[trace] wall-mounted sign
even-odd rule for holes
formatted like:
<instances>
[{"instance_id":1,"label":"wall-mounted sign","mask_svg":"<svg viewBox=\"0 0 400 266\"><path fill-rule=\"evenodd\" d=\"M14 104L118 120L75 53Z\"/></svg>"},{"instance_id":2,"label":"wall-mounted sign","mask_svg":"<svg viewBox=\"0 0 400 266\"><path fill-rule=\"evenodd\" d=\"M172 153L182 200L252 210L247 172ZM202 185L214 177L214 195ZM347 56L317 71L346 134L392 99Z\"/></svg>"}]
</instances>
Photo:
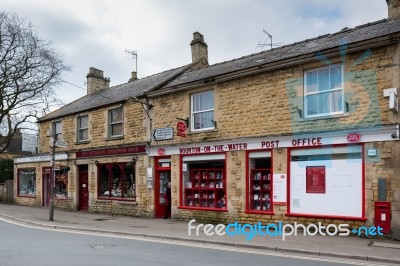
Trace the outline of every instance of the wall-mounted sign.
<instances>
[{"instance_id":1,"label":"wall-mounted sign","mask_svg":"<svg viewBox=\"0 0 400 266\"><path fill-rule=\"evenodd\" d=\"M127 154L146 153L146 148L145 144L140 146L133 146L118 148L114 148L98 150L87 151L77 152L76 154L76 158L92 157L97 156L107 156L114 155Z\"/></svg>"},{"instance_id":2,"label":"wall-mounted sign","mask_svg":"<svg viewBox=\"0 0 400 266\"><path fill-rule=\"evenodd\" d=\"M51 155L41 155L43 156L26 157L18 158L14 159L14 162L17 163L24 163L33 162L50 161L51 159ZM68 154L64 153L60 154L55 154L55 160L64 160L68 159Z\"/></svg>"},{"instance_id":3,"label":"wall-mounted sign","mask_svg":"<svg viewBox=\"0 0 400 266\"><path fill-rule=\"evenodd\" d=\"M153 139L157 141L168 140L172 140L174 136L174 132L173 128L158 128L153 131Z\"/></svg>"},{"instance_id":4,"label":"wall-mounted sign","mask_svg":"<svg viewBox=\"0 0 400 266\"><path fill-rule=\"evenodd\" d=\"M324 194L326 191L326 181L325 170L325 166L307 166L306 169L306 193L320 193Z\"/></svg>"},{"instance_id":5,"label":"wall-mounted sign","mask_svg":"<svg viewBox=\"0 0 400 266\"><path fill-rule=\"evenodd\" d=\"M347 138L348 142L355 143L355 142L359 142L361 138L361 135L357 133L351 133L347 135Z\"/></svg>"},{"instance_id":6,"label":"wall-mounted sign","mask_svg":"<svg viewBox=\"0 0 400 266\"><path fill-rule=\"evenodd\" d=\"M177 136L184 137L186 137L186 125L183 121L179 121L177 124L176 128L177 130Z\"/></svg>"},{"instance_id":7,"label":"wall-mounted sign","mask_svg":"<svg viewBox=\"0 0 400 266\"><path fill-rule=\"evenodd\" d=\"M273 202L276 203L286 203L287 187L287 181L286 174L273 174Z\"/></svg>"},{"instance_id":8,"label":"wall-mounted sign","mask_svg":"<svg viewBox=\"0 0 400 266\"><path fill-rule=\"evenodd\" d=\"M161 148L159 148L158 151L158 155L161 156L165 155L165 150Z\"/></svg>"}]
</instances>

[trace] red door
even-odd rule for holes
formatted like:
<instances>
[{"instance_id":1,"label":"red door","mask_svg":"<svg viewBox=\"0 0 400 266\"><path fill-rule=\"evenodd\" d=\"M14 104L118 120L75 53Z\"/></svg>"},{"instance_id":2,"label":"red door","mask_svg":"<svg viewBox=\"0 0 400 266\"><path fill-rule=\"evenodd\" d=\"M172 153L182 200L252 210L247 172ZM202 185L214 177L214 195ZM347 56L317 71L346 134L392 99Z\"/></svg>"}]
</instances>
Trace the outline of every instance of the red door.
<instances>
[{"instance_id":1,"label":"red door","mask_svg":"<svg viewBox=\"0 0 400 266\"><path fill-rule=\"evenodd\" d=\"M155 217L158 218L162 218L164 217L167 210L167 206L165 198L165 195L167 188L168 183L171 181L171 171L169 170L167 171L157 171L155 182Z\"/></svg>"},{"instance_id":2,"label":"red door","mask_svg":"<svg viewBox=\"0 0 400 266\"><path fill-rule=\"evenodd\" d=\"M87 211L88 209L88 202L89 196L88 189L88 172L80 172L79 175L79 210Z\"/></svg>"},{"instance_id":3,"label":"red door","mask_svg":"<svg viewBox=\"0 0 400 266\"><path fill-rule=\"evenodd\" d=\"M42 180L43 180L42 184L43 188L42 199L42 207L48 207L50 202L51 194L51 180L52 176L51 175L51 168L44 168L43 171Z\"/></svg>"}]
</instances>

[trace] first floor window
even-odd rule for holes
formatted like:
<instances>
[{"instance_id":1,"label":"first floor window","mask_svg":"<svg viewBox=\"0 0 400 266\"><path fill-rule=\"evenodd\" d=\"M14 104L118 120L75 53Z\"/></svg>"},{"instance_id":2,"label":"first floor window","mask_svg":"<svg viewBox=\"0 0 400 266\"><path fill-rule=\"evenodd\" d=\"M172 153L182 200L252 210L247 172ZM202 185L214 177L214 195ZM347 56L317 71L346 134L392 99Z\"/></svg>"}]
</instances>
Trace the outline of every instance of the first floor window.
<instances>
[{"instance_id":1,"label":"first floor window","mask_svg":"<svg viewBox=\"0 0 400 266\"><path fill-rule=\"evenodd\" d=\"M36 196L36 170L34 169L20 169L18 172L18 195L21 196Z\"/></svg>"},{"instance_id":2,"label":"first floor window","mask_svg":"<svg viewBox=\"0 0 400 266\"><path fill-rule=\"evenodd\" d=\"M312 117L342 113L343 111L343 83L342 66L331 66L331 67L315 70L305 72L305 90L304 95L305 117Z\"/></svg>"},{"instance_id":3,"label":"first floor window","mask_svg":"<svg viewBox=\"0 0 400 266\"><path fill-rule=\"evenodd\" d=\"M113 198L118 199L135 199L135 182L134 163L116 163L114 164L99 164L98 168L99 190L99 197Z\"/></svg>"},{"instance_id":4,"label":"first floor window","mask_svg":"<svg viewBox=\"0 0 400 266\"><path fill-rule=\"evenodd\" d=\"M225 163L224 154L220 155L212 155L219 158L207 158L195 158L200 156L196 156L183 158L183 195L183 200L182 205L186 207L220 209L226 209L226 186Z\"/></svg>"},{"instance_id":5,"label":"first floor window","mask_svg":"<svg viewBox=\"0 0 400 266\"><path fill-rule=\"evenodd\" d=\"M191 103L192 111L191 109L192 121L192 126L191 130L195 131L197 130L214 129L214 95L213 91L206 91L208 92L203 92L192 95Z\"/></svg>"},{"instance_id":6,"label":"first floor window","mask_svg":"<svg viewBox=\"0 0 400 266\"><path fill-rule=\"evenodd\" d=\"M249 170L248 185L249 189L248 198L248 210L255 211L272 211L272 171L271 152L267 151L260 152L249 152Z\"/></svg>"},{"instance_id":7,"label":"first floor window","mask_svg":"<svg viewBox=\"0 0 400 266\"><path fill-rule=\"evenodd\" d=\"M117 108L115 109L109 110L109 137L118 137L123 135L123 115L122 108Z\"/></svg>"},{"instance_id":8,"label":"first floor window","mask_svg":"<svg viewBox=\"0 0 400 266\"><path fill-rule=\"evenodd\" d=\"M67 198L68 196L68 190L67 192L68 184L68 172L61 170L56 170L55 173L55 179L54 196L57 198Z\"/></svg>"},{"instance_id":9,"label":"first floor window","mask_svg":"<svg viewBox=\"0 0 400 266\"><path fill-rule=\"evenodd\" d=\"M88 128L88 115L83 115L85 116L79 116L77 119L77 134L78 142L82 141L86 141L89 139Z\"/></svg>"}]
</instances>

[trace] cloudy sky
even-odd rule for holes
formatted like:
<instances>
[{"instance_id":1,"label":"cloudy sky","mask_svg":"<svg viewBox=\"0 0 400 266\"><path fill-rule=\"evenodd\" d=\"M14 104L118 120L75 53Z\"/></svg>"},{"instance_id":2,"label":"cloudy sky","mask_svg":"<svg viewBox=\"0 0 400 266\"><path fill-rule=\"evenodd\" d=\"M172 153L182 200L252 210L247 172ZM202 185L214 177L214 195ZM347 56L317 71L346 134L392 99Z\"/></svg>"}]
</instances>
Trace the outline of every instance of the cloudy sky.
<instances>
[{"instance_id":1,"label":"cloudy sky","mask_svg":"<svg viewBox=\"0 0 400 266\"><path fill-rule=\"evenodd\" d=\"M267 37L263 32L263 28L272 35L274 43L288 44L321 35L338 31L345 27L352 27L388 17L386 0L336 0L332 1L316 0L132 0L0 0L2 11L13 12L31 22L37 29L37 33L41 38L52 42L53 48L62 55L66 64L72 67L72 71L65 74L63 79L69 83L57 88L57 93L64 103L68 103L86 94L86 75L90 67L95 67L104 71L105 77L110 77L112 86L127 82L135 68L135 61L126 50L138 51L138 77L140 78L187 64L191 62L190 42L193 36L193 32L198 31L203 34L209 50L209 63L213 64L262 51L258 44L267 42Z\"/></svg>"}]
</instances>

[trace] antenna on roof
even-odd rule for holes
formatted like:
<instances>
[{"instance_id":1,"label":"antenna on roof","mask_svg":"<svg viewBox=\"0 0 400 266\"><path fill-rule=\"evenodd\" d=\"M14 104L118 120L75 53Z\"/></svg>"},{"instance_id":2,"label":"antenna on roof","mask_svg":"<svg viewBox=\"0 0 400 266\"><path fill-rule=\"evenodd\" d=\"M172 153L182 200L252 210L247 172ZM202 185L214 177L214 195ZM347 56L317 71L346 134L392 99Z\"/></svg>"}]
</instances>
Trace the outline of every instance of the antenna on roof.
<instances>
[{"instance_id":1,"label":"antenna on roof","mask_svg":"<svg viewBox=\"0 0 400 266\"><path fill-rule=\"evenodd\" d=\"M282 46L282 42L277 43L273 43L272 40L272 35L268 33L264 28L263 30L262 30L267 37L267 39L265 39L262 43L262 40L260 40L257 46L257 48L261 48L262 49L266 46L270 46L270 50L271 48L272 50L273 46ZM269 39L269 41L271 42L267 43Z\"/></svg>"},{"instance_id":2,"label":"antenna on roof","mask_svg":"<svg viewBox=\"0 0 400 266\"><path fill-rule=\"evenodd\" d=\"M137 51L135 50L125 50L125 52L130 54L132 55L132 59L136 59L135 62L135 71L137 74Z\"/></svg>"}]
</instances>

